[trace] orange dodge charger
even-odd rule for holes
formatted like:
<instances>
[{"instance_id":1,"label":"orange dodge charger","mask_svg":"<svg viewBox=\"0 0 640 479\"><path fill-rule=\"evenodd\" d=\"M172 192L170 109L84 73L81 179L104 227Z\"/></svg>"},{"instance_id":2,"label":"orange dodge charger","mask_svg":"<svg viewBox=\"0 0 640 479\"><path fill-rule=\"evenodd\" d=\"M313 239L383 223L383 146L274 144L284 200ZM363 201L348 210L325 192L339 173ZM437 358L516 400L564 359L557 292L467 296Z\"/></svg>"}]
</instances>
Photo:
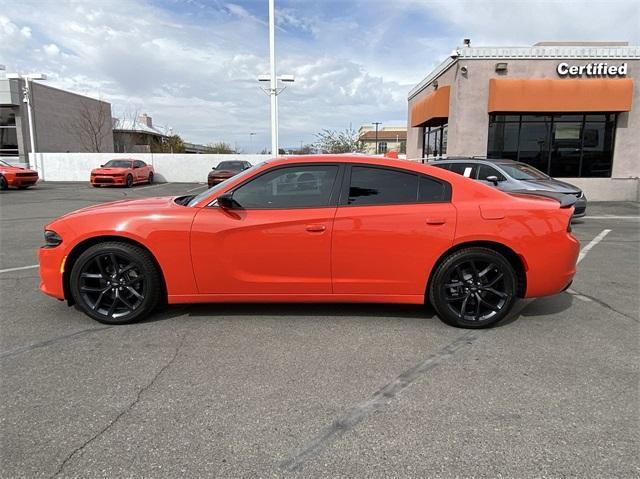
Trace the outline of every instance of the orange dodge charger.
<instances>
[{"instance_id":1,"label":"orange dodge charger","mask_svg":"<svg viewBox=\"0 0 640 479\"><path fill-rule=\"evenodd\" d=\"M556 294L568 288L575 273L579 244L570 231L573 196L553 198L528 194L508 194L446 170L412 162L362 156L325 155L276 159L256 165L200 194L119 201L85 208L61 217L44 227L45 244L39 251L41 290L49 295L76 305L90 317L108 324L129 323L149 315L159 303L242 302L345 302L432 304L441 319L451 325L471 328L488 327L504 318L517 298Z\"/></svg>"},{"instance_id":2,"label":"orange dodge charger","mask_svg":"<svg viewBox=\"0 0 640 479\"><path fill-rule=\"evenodd\" d=\"M153 167L140 160L126 159L115 159L109 161L105 164L91 171L90 178L91 184L95 187L106 185L123 185L127 187L131 187L135 184L140 183L153 183L154 173Z\"/></svg>"}]
</instances>

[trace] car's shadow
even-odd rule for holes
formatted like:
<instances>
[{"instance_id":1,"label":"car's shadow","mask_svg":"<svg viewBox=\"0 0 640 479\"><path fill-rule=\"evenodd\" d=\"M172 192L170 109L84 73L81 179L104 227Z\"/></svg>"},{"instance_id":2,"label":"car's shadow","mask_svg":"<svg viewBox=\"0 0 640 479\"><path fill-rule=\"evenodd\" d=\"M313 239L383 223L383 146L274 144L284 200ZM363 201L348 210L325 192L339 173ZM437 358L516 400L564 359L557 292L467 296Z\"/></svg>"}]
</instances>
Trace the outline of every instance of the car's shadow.
<instances>
[{"instance_id":1,"label":"car's shadow","mask_svg":"<svg viewBox=\"0 0 640 479\"><path fill-rule=\"evenodd\" d=\"M149 317L143 322L153 322L166 320L182 316L193 318L240 317L301 317L324 318L355 317L367 317L383 319L408 319L429 320L438 319L433 308L428 305L368 304L340 303L322 303L318 304L300 303L209 303L205 304L177 305L166 306ZM512 324L521 318L552 315L560 313L571 307L573 297L566 292L558 295L530 300L518 300L505 320L500 322L496 327L504 327Z\"/></svg>"}]
</instances>

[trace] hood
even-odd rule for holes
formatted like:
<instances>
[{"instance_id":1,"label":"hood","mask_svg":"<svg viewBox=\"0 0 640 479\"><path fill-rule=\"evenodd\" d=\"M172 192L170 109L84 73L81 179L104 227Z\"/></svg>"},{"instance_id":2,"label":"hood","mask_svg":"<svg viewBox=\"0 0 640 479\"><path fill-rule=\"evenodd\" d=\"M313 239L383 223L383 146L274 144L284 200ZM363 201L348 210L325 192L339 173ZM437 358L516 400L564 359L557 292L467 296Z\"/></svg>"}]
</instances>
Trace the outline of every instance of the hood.
<instances>
[{"instance_id":1,"label":"hood","mask_svg":"<svg viewBox=\"0 0 640 479\"><path fill-rule=\"evenodd\" d=\"M88 214L107 213L111 214L115 213L123 215L134 212L138 213L146 211L152 213L156 213L160 210L171 207L174 203L174 196L169 197L157 197L138 199L122 200L95 205L86 207L66 214L59 218L68 218Z\"/></svg>"},{"instance_id":2,"label":"hood","mask_svg":"<svg viewBox=\"0 0 640 479\"><path fill-rule=\"evenodd\" d=\"M216 177L224 177L226 178L234 176L238 173L240 173L238 171L226 170L214 170L209 173L209 176Z\"/></svg>"},{"instance_id":3,"label":"hood","mask_svg":"<svg viewBox=\"0 0 640 479\"><path fill-rule=\"evenodd\" d=\"M575 194L581 191L578 187L555 179L549 178L550 179L536 180L519 180L520 182L525 188L533 190L548 191L566 194Z\"/></svg>"},{"instance_id":4,"label":"hood","mask_svg":"<svg viewBox=\"0 0 640 479\"><path fill-rule=\"evenodd\" d=\"M113 168L97 168L92 170L91 173L94 174L122 174L128 171L129 169L127 168L115 167Z\"/></svg>"}]
</instances>

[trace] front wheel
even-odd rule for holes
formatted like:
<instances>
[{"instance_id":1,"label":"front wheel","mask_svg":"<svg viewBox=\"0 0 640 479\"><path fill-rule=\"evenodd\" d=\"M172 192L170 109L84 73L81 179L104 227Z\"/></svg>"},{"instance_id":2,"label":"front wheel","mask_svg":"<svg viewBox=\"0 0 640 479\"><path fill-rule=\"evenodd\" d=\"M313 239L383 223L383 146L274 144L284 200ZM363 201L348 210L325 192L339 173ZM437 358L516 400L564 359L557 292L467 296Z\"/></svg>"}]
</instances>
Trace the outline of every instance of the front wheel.
<instances>
[{"instance_id":1,"label":"front wheel","mask_svg":"<svg viewBox=\"0 0 640 479\"><path fill-rule=\"evenodd\" d=\"M152 184L154 179L154 175L153 172L150 172L148 178L148 183L151 184Z\"/></svg>"},{"instance_id":2,"label":"front wheel","mask_svg":"<svg viewBox=\"0 0 640 479\"><path fill-rule=\"evenodd\" d=\"M151 255L145 250L137 246L119 242L106 242L92 246L82 253L72 268L70 279L70 290L74 300L80 309L93 319L106 324L127 324L142 319L154 310L160 300L161 282L160 273Z\"/></svg>"},{"instance_id":3,"label":"front wheel","mask_svg":"<svg viewBox=\"0 0 640 479\"><path fill-rule=\"evenodd\" d=\"M514 268L502 255L488 248L475 247L464 249L451 254L439 265L433 277L429 290L429 299L441 320L446 323L453 326L472 329L489 327L503 319L509 312L515 300L517 280Z\"/></svg>"},{"instance_id":4,"label":"front wheel","mask_svg":"<svg viewBox=\"0 0 640 479\"><path fill-rule=\"evenodd\" d=\"M8 188L8 183L4 176L0 176L0 190L7 190Z\"/></svg>"},{"instance_id":5,"label":"front wheel","mask_svg":"<svg viewBox=\"0 0 640 479\"><path fill-rule=\"evenodd\" d=\"M126 178L126 186L127 188L131 188L133 185L133 176L129 174Z\"/></svg>"}]
</instances>

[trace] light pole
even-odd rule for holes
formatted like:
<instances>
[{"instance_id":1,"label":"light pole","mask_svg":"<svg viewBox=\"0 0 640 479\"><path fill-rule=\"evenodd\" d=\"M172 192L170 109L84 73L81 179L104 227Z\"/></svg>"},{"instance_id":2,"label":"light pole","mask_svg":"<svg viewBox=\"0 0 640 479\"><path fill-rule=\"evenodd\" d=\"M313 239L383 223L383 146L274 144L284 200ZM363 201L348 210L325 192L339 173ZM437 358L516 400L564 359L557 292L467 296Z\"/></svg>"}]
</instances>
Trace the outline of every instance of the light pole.
<instances>
[{"instance_id":1,"label":"light pole","mask_svg":"<svg viewBox=\"0 0 640 479\"><path fill-rule=\"evenodd\" d=\"M277 97L286 87L278 89L277 84L278 80L284 82L295 82L294 75L288 75L276 76L275 43L275 13L274 0L269 0L269 36L270 58L270 75L260 75L258 78L259 81L269 81L270 85L269 89L262 89L270 96L271 104L271 151L274 156L278 156L278 112Z\"/></svg>"},{"instance_id":2,"label":"light pole","mask_svg":"<svg viewBox=\"0 0 640 479\"><path fill-rule=\"evenodd\" d=\"M375 153L376 155L379 153L378 142L378 126L383 123L379 122L372 122L373 125L375 125Z\"/></svg>"},{"instance_id":3,"label":"light pole","mask_svg":"<svg viewBox=\"0 0 640 479\"><path fill-rule=\"evenodd\" d=\"M256 133L254 132L250 132L249 135L249 139L250 143L249 144L249 149L251 153L252 147L252 137L256 135Z\"/></svg>"},{"instance_id":4,"label":"light pole","mask_svg":"<svg viewBox=\"0 0 640 479\"><path fill-rule=\"evenodd\" d=\"M23 96L23 101L27 106L28 119L29 127L30 145L34 160L34 167L36 171L40 170L42 179L44 179L44 176L41 165L38 167L36 156L35 133L35 127L33 119L32 103L31 84L32 80L46 80L47 76L44 74L27 74L25 75L14 73L6 75L8 79L22 79L24 82L24 86L22 90ZM31 167L29 154L27 156L27 167Z\"/></svg>"}]
</instances>

